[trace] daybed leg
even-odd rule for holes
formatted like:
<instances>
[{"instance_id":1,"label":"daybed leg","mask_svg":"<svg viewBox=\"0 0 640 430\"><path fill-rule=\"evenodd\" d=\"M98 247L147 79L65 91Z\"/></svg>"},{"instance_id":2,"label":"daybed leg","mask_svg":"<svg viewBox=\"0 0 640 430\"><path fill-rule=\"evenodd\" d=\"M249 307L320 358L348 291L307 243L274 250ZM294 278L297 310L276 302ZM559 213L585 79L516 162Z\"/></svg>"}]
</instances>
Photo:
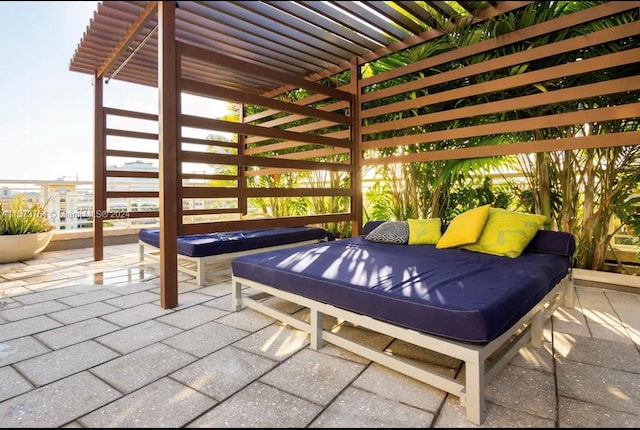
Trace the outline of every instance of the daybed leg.
<instances>
[{"instance_id":1,"label":"daybed leg","mask_svg":"<svg viewBox=\"0 0 640 430\"><path fill-rule=\"evenodd\" d=\"M241 283L232 277L232 295L231 310L232 312L241 310L242 308Z\"/></svg>"},{"instance_id":2,"label":"daybed leg","mask_svg":"<svg viewBox=\"0 0 640 430\"><path fill-rule=\"evenodd\" d=\"M574 308L575 304L575 288L573 278L572 276L568 281L565 289L564 302L564 306L567 308Z\"/></svg>"},{"instance_id":3,"label":"daybed leg","mask_svg":"<svg viewBox=\"0 0 640 430\"><path fill-rule=\"evenodd\" d=\"M202 261L197 261L197 272L196 281L198 286L203 286L203 282L205 281L206 277L205 272L206 264Z\"/></svg>"},{"instance_id":4,"label":"daybed leg","mask_svg":"<svg viewBox=\"0 0 640 430\"><path fill-rule=\"evenodd\" d=\"M472 423L480 426L484 422L485 416L485 368L483 360L479 360L478 363L465 362L466 384L466 400L465 404L466 412L466 419Z\"/></svg>"},{"instance_id":5,"label":"daybed leg","mask_svg":"<svg viewBox=\"0 0 640 430\"><path fill-rule=\"evenodd\" d=\"M323 316L324 314L314 309L310 309L310 333L311 337L310 342L310 346L312 350L319 350L322 346L323 342L322 338L323 326Z\"/></svg>"},{"instance_id":6,"label":"daybed leg","mask_svg":"<svg viewBox=\"0 0 640 430\"><path fill-rule=\"evenodd\" d=\"M542 346L544 334L543 331L544 317L544 313L541 309L532 317L531 326L531 345L536 348L541 348Z\"/></svg>"},{"instance_id":7,"label":"daybed leg","mask_svg":"<svg viewBox=\"0 0 640 430\"><path fill-rule=\"evenodd\" d=\"M142 262L144 261L144 253L145 255L144 249L144 245L140 243L139 244L139 261Z\"/></svg>"}]
</instances>

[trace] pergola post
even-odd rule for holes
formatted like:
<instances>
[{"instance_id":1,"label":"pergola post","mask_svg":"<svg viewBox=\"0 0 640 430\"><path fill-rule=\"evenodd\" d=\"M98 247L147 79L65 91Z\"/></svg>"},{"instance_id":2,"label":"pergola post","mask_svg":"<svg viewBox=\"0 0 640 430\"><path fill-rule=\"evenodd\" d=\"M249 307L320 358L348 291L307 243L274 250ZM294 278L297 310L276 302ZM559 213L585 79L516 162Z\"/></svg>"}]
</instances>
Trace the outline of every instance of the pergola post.
<instances>
[{"instance_id":1,"label":"pergola post","mask_svg":"<svg viewBox=\"0 0 640 430\"><path fill-rule=\"evenodd\" d=\"M363 182L362 177L361 161L362 157L361 144L362 139L361 126L361 100L360 68L359 59L357 58L351 61L349 90L353 95L350 111L351 121L351 139L353 143L353 147L350 152L351 164L353 167L352 179L351 183L352 191L351 210L353 219L352 232L353 237L359 235L363 224L363 197L362 186Z\"/></svg>"},{"instance_id":2,"label":"pergola post","mask_svg":"<svg viewBox=\"0 0 640 430\"><path fill-rule=\"evenodd\" d=\"M106 144L105 117L103 107L103 92L104 88L103 77L94 77L94 202L92 218L93 218L93 244L94 260L99 261L103 260L104 249L103 226L103 219L106 212Z\"/></svg>"},{"instance_id":3,"label":"pergola post","mask_svg":"<svg viewBox=\"0 0 640 430\"><path fill-rule=\"evenodd\" d=\"M178 307L177 238L182 206L178 190L180 177L180 164L178 131L179 97L178 66L175 36L175 2L162 2L158 3L158 81L159 103L159 184L160 226L160 266L161 288L161 307L166 309Z\"/></svg>"},{"instance_id":4,"label":"pergola post","mask_svg":"<svg viewBox=\"0 0 640 430\"><path fill-rule=\"evenodd\" d=\"M239 164L237 168L239 196L238 207L241 214L244 215L248 213L247 183L246 168L244 164ZM241 161L244 159L246 148L246 135L241 133L237 133L238 151L238 157ZM244 125L245 117L245 107L243 103L240 107L239 118L239 123Z\"/></svg>"}]
</instances>

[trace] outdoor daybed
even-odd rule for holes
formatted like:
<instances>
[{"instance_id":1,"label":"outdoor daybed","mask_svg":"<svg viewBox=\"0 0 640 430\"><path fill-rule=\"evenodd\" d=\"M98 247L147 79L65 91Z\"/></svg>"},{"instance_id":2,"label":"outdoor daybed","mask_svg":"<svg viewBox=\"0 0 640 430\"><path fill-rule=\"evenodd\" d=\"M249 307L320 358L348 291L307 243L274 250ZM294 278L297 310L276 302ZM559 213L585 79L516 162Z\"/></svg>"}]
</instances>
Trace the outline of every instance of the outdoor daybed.
<instances>
[{"instance_id":1,"label":"outdoor daybed","mask_svg":"<svg viewBox=\"0 0 640 430\"><path fill-rule=\"evenodd\" d=\"M183 236L177 237L178 270L196 277L196 282L199 286L204 284L207 274L221 274L230 272L230 260L235 257L259 251L270 250L320 242L334 239L333 234L322 228L303 226L301 227L282 227L211 233ZM158 262L160 243L160 231L156 229L140 229L139 234L139 258L141 262L146 258Z\"/></svg>"},{"instance_id":2,"label":"outdoor daybed","mask_svg":"<svg viewBox=\"0 0 640 430\"><path fill-rule=\"evenodd\" d=\"M365 238L380 223L367 223L363 231L366 235L324 243L259 253L232 259L232 310L239 310L245 305L311 334L311 347L318 350L324 340L457 396L465 407L467 420L478 425L484 421L485 386L528 340L537 347L542 345L544 320L560 305L573 306L573 286L570 274L575 243L572 234L538 229L520 256L512 258L457 248L440 249L432 244L407 245L371 241ZM465 380L461 381L390 354L372 348L323 329L323 314L462 360L465 364ZM275 296L309 308L310 323L281 312L266 305L264 297ZM249 296L253 288L260 293Z\"/></svg>"}]
</instances>

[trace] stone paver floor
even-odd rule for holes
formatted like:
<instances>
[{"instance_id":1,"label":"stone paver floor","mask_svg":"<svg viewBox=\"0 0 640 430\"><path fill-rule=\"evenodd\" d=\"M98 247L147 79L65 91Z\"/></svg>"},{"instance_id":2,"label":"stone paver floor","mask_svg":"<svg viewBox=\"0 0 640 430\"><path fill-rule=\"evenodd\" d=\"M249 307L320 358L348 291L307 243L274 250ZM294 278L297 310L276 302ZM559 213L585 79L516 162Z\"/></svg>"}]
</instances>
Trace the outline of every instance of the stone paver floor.
<instances>
[{"instance_id":1,"label":"stone paver floor","mask_svg":"<svg viewBox=\"0 0 640 430\"><path fill-rule=\"evenodd\" d=\"M205 288L196 286L193 278L180 274L179 306L175 309L161 309L157 268L139 265L136 244L105 247L105 260L94 263L91 249L46 252L24 263L0 265L0 427L450 427L471 427L457 398L329 344L317 352L309 348L309 336L250 309L230 312L230 277L212 278ZM545 341L541 349L525 346L487 387L487 417L482 427L640 427L640 294L578 285L575 309L559 308L545 327ZM428 363L454 378L463 370L460 362L443 359L411 345L346 324L334 328L378 348ZM292 314L305 311L285 302L278 304ZM324 323L330 326L338 323L327 319Z\"/></svg>"}]
</instances>

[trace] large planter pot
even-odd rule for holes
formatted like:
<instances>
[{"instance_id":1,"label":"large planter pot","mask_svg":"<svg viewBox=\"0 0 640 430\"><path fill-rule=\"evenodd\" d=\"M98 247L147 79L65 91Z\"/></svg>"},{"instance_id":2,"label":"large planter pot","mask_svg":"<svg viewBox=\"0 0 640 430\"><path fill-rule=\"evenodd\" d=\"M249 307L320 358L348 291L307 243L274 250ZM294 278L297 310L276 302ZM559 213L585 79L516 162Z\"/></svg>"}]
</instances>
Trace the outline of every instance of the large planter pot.
<instances>
[{"instance_id":1,"label":"large planter pot","mask_svg":"<svg viewBox=\"0 0 640 430\"><path fill-rule=\"evenodd\" d=\"M28 260L46 248L52 237L54 231L50 231L42 233L36 233L13 235L0 235L0 263L8 263Z\"/></svg>"}]
</instances>

